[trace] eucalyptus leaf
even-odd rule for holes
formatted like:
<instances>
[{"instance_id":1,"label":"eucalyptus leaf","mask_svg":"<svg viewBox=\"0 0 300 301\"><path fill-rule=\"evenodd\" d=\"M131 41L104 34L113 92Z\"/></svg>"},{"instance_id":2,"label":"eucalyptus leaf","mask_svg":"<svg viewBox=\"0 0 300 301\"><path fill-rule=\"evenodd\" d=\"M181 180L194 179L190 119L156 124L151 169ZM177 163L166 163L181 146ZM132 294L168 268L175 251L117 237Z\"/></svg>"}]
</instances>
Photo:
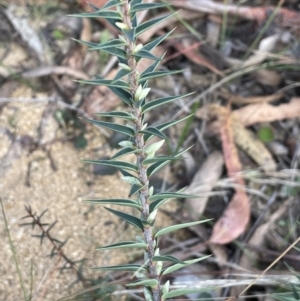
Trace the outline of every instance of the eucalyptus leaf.
<instances>
[{"instance_id":1,"label":"eucalyptus leaf","mask_svg":"<svg viewBox=\"0 0 300 301\"><path fill-rule=\"evenodd\" d=\"M210 221L212 220L210 219L206 219L208 220L204 220L193 222L187 223L174 225L169 227L164 228L156 232L155 237L158 237L184 228L193 226Z\"/></svg>"},{"instance_id":2,"label":"eucalyptus leaf","mask_svg":"<svg viewBox=\"0 0 300 301\"><path fill-rule=\"evenodd\" d=\"M104 207L106 210L114 214L127 222L132 225L142 230L143 230L143 226L141 220L137 218L134 216L124 213L120 211L105 207Z\"/></svg>"}]
</instances>

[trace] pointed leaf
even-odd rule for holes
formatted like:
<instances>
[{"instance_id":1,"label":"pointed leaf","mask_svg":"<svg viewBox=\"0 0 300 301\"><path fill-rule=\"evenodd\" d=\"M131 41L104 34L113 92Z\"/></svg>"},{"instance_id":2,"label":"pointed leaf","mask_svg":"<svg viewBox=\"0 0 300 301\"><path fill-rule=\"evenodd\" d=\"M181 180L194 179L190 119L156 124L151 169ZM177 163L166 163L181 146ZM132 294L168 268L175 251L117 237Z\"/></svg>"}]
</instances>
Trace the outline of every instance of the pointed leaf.
<instances>
[{"instance_id":1,"label":"pointed leaf","mask_svg":"<svg viewBox=\"0 0 300 301\"><path fill-rule=\"evenodd\" d=\"M101 85L105 86L110 87L120 88L129 90L129 88L128 84L124 81L121 80L117 81L102 79L97 76L95 76L99 78L100 79L90 80L76 80L76 82L87 84L96 85Z\"/></svg>"},{"instance_id":2,"label":"pointed leaf","mask_svg":"<svg viewBox=\"0 0 300 301\"><path fill-rule=\"evenodd\" d=\"M142 73L138 81L140 83L142 83L146 81L147 80L151 79L165 76L170 75L181 73L184 71L182 70L177 70L169 71L171 70L167 70L163 71L156 71L148 73Z\"/></svg>"},{"instance_id":3,"label":"pointed leaf","mask_svg":"<svg viewBox=\"0 0 300 301\"><path fill-rule=\"evenodd\" d=\"M89 199L84 201L85 203L98 204L102 205L105 204L118 205L130 207L135 208L139 210L141 209L139 204L135 201L131 199Z\"/></svg>"},{"instance_id":4,"label":"pointed leaf","mask_svg":"<svg viewBox=\"0 0 300 301\"><path fill-rule=\"evenodd\" d=\"M107 20L110 19L119 20L119 22L122 22L122 20L118 12L109 10L99 10L95 12L88 13L72 14L73 17L88 18L102 18Z\"/></svg>"},{"instance_id":5,"label":"pointed leaf","mask_svg":"<svg viewBox=\"0 0 300 301\"><path fill-rule=\"evenodd\" d=\"M189 96L194 93L190 93L186 94L177 96L173 96L160 98L147 103L142 107L142 112L144 113L153 109L157 107L173 101ZM159 126L155 127L158 128L158 127Z\"/></svg>"},{"instance_id":6,"label":"pointed leaf","mask_svg":"<svg viewBox=\"0 0 300 301\"><path fill-rule=\"evenodd\" d=\"M168 140L169 138L158 129L154 127L148 127L144 130L138 132L140 133L147 134L155 136L163 139Z\"/></svg>"},{"instance_id":7,"label":"pointed leaf","mask_svg":"<svg viewBox=\"0 0 300 301\"><path fill-rule=\"evenodd\" d=\"M151 287L157 287L158 285L158 280L154 279L144 279L144 280L133 282L125 285L129 287L134 286L139 286L139 285Z\"/></svg>"},{"instance_id":8,"label":"pointed leaf","mask_svg":"<svg viewBox=\"0 0 300 301\"><path fill-rule=\"evenodd\" d=\"M118 0L111 0L107 2L102 8L101 10L100 8L100 11L116 6L118 6L122 4L123 4L123 2Z\"/></svg>"},{"instance_id":9,"label":"pointed leaf","mask_svg":"<svg viewBox=\"0 0 300 301\"><path fill-rule=\"evenodd\" d=\"M140 3L142 4L138 4L132 7L131 6L130 12L136 12L140 11L153 9L158 8L169 6L169 4L167 3Z\"/></svg>"},{"instance_id":10,"label":"pointed leaf","mask_svg":"<svg viewBox=\"0 0 300 301\"><path fill-rule=\"evenodd\" d=\"M133 121L137 119L131 114L131 113L123 111L110 111L112 112L96 113L97 116L105 117L116 118L121 118L121 119Z\"/></svg>"},{"instance_id":11,"label":"pointed leaf","mask_svg":"<svg viewBox=\"0 0 300 301\"><path fill-rule=\"evenodd\" d=\"M161 130L161 131L166 129L172 126L189 118L195 114L191 114L178 120L176 120L164 123L161 124L156 126L157 129Z\"/></svg>"},{"instance_id":12,"label":"pointed leaf","mask_svg":"<svg viewBox=\"0 0 300 301\"><path fill-rule=\"evenodd\" d=\"M158 61L162 59L160 58L155 56L150 52L146 50L142 49L141 50L134 54L132 55L139 58L146 58L152 60ZM163 76L162 74L161 76Z\"/></svg>"},{"instance_id":13,"label":"pointed leaf","mask_svg":"<svg viewBox=\"0 0 300 301\"><path fill-rule=\"evenodd\" d=\"M143 50L151 51L152 50L156 47L163 41L171 34L172 34L175 29L174 27L174 29L167 33L155 39L147 44L143 47Z\"/></svg>"},{"instance_id":14,"label":"pointed leaf","mask_svg":"<svg viewBox=\"0 0 300 301\"><path fill-rule=\"evenodd\" d=\"M114 39L105 43L99 44L101 43L97 43L89 42L81 40L73 39L73 40L89 47L89 50L100 50L107 47L120 47L125 45L125 42L119 39Z\"/></svg>"},{"instance_id":15,"label":"pointed leaf","mask_svg":"<svg viewBox=\"0 0 300 301\"><path fill-rule=\"evenodd\" d=\"M160 61L155 61L155 62L151 64L148 68L143 71L143 73L150 73L154 71L158 66L160 63ZM146 88L147 84L147 80L143 85L143 88ZM159 59L162 60L164 58L165 54ZM139 58L136 58L137 61L139 61Z\"/></svg>"},{"instance_id":16,"label":"pointed leaf","mask_svg":"<svg viewBox=\"0 0 300 301\"><path fill-rule=\"evenodd\" d=\"M145 268L141 267L143 266L131 264L126 264L128 265L118 265L114 266L96 267L91 269L96 270L113 271L131 271L135 272L136 271L141 270L145 271Z\"/></svg>"},{"instance_id":17,"label":"pointed leaf","mask_svg":"<svg viewBox=\"0 0 300 301\"><path fill-rule=\"evenodd\" d=\"M119 80L123 77L127 75L128 75L134 71L124 69L120 69L116 75L113 81L114 82Z\"/></svg>"},{"instance_id":18,"label":"pointed leaf","mask_svg":"<svg viewBox=\"0 0 300 301\"><path fill-rule=\"evenodd\" d=\"M185 262L178 259L173 256L169 255L160 255L158 256L153 256L152 261L156 262L161 261L165 261L170 262L183 264Z\"/></svg>"},{"instance_id":19,"label":"pointed leaf","mask_svg":"<svg viewBox=\"0 0 300 301\"><path fill-rule=\"evenodd\" d=\"M111 160L113 160L120 157L124 155L135 153L141 151L137 149L134 149L126 147L127 148L123 148L119 151L113 156L112 155Z\"/></svg>"},{"instance_id":20,"label":"pointed leaf","mask_svg":"<svg viewBox=\"0 0 300 301\"><path fill-rule=\"evenodd\" d=\"M174 290L165 294L163 294L162 299L163 301L169 298L173 298L179 296L186 295L192 293L202 292L204 291L213 290L217 288L215 287L209 287L205 288L192 288L180 289Z\"/></svg>"},{"instance_id":21,"label":"pointed leaf","mask_svg":"<svg viewBox=\"0 0 300 301\"><path fill-rule=\"evenodd\" d=\"M163 193L159 193L152 196L147 200L152 201L153 201L161 199L172 198L199 198L199 196L192 195L180 193L173 192L175 193L169 192L165 192Z\"/></svg>"},{"instance_id":22,"label":"pointed leaf","mask_svg":"<svg viewBox=\"0 0 300 301\"><path fill-rule=\"evenodd\" d=\"M206 259L212 256L210 255L206 255L208 256L203 256L203 257L192 260L184 261L184 263L178 263L171 266L167 268L163 271L162 275L166 275L174 272L182 268L187 266L188 265L193 264Z\"/></svg>"},{"instance_id":23,"label":"pointed leaf","mask_svg":"<svg viewBox=\"0 0 300 301\"><path fill-rule=\"evenodd\" d=\"M123 32L130 41L133 42L135 41L136 31L136 26L135 26L132 24L133 27L129 30L124 30Z\"/></svg>"},{"instance_id":24,"label":"pointed leaf","mask_svg":"<svg viewBox=\"0 0 300 301\"><path fill-rule=\"evenodd\" d=\"M110 122L99 121L88 119L83 119L89 122L98 126L106 128L123 134L128 136L132 137L134 136L134 132L133 129L126 126Z\"/></svg>"},{"instance_id":25,"label":"pointed leaf","mask_svg":"<svg viewBox=\"0 0 300 301\"><path fill-rule=\"evenodd\" d=\"M132 102L132 98L131 94L127 91L121 88L114 87L110 86L108 86L109 89L122 100L128 105L131 106Z\"/></svg>"},{"instance_id":26,"label":"pointed leaf","mask_svg":"<svg viewBox=\"0 0 300 301\"><path fill-rule=\"evenodd\" d=\"M110 208L104 207L105 209L119 217L127 222L132 225L142 230L143 230L143 226L141 220L137 218L134 216L118 211Z\"/></svg>"},{"instance_id":27,"label":"pointed leaf","mask_svg":"<svg viewBox=\"0 0 300 301\"><path fill-rule=\"evenodd\" d=\"M164 166L170 162L170 160L168 160L164 162L158 162L153 164L149 167L147 169L147 176L149 177L159 170ZM179 152L175 155L174 156L174 157L178 157L185 152L189 150L192 146L184 150Z\"/></svg>"},{"instance_id":28,"label":"pointed leaf","mask_svg":"<svg viewBox=\"0 0 300 301\"><path fill-rule=\"evenodd\" d=\"M158 199L160 200L153 201L149 206L149 211L150 213L162 206L162 205L172 199ZM183 187L183 188L177 191L177 193L179 193L185 190L186 187Z\"/></svg>"},{"instance_id":29,"label":"pointed leaf","mask_svg":"<svg viewBox=\"0 0 300 301\"><path fill-rule=\"evenodd\" d=\"M163 21L169 18L175 14L177 13L175 11L175 13L168 15L164 16L154 19L147 21L139 25L136 29L136 36L137 36L146 31L153 26L154 26Z\"/></svg>"},{"instance_id":30,"label":"pointed leaf","mask_svg":"<svg viewBox=\"0 0 300 301\"><path fill-rule=\"evenodd\" d=\"M121 248L140 248L147 249L148 245L144 243L140 243L135 241L126 241L122 242L109 245L102 247L97 248L96 250L105 250Z\"/></svg>"},{"instance_id":31,"label":"pointed leaf","mask_svg":"<svg viewBox=\"0 0 300 301\"><path fill-rule=\"evenodd\" d=\"M130 197L134 195L146 186L135 185L134 183L131 188L128 196Z\"/></svg>"},{"instance_id":32,"label":"pointed leaf","mask_svg":"<svg viewBox=\"0 0 300 301\"><path fill-rule=\"evenodd\" d=\"M115 47L106 47L100 50L102 50L103 51L118 57L124 59L126 59L126 53L123 49Z\"/></svg>"},{"instance_id":33,"label":"pointed leaf","mask_svg":"<svg viewBox=\"0 0 300 301\"><path fill-rule=\"evenodd\" d=\"M118 161L100 160L83 160L84 162L92 164L97 164L106 166L110 166L123 169L129 170L137 172L137 168L135 164L130 163L122 161Z\"/></svg>"},{"instance_id":34,"label":"pointed leaf","mask_svg":"<svg viewBox=\"0 0 300 301\"><path fill-rule=\"evenodd\" d=\"M158 237L162 235L168 234L168 233L176 231L183 228L189 227L203 223L210 221L212 220L210 219L205 220L199 221L187 223L175 225L168 227L165 228L158 231L155 235L155 237Z\"/></svg>"},{"instance_id":35,"label":"pointed leaf","mask_svg":"<svg viewBox=\"0 0 300 301\"><path fill-rule=\"evenodd\" d=\"M170 161L179 160L183 160L183 158L180 158L172 156L156 156L158 157L154 157L150 159L147 159L143 161L143 165L146 165L158 162Z\"/></svg>"}]
</instances>

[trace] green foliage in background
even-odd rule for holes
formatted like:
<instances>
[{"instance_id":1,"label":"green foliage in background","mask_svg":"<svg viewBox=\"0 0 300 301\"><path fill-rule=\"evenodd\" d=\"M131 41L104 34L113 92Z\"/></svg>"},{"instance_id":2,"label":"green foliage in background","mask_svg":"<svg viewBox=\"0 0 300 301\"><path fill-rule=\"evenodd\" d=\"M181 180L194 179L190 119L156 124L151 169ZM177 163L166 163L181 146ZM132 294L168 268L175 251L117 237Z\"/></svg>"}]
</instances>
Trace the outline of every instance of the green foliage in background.
<instances>
[{"instance_id":1,"label":"green foliage in background","mask_svg":"<svg viewBox=\"0 0 300 301\"><path fill-rule=\"evenodd\" d=\"M154 126L144 123L145 114L154 109L182 98L187 97L191 94L159 98L151 101L146 100L151 88L148 87L148 80L178 73L183 71L157 71L159 64L162 58L154 56L151 51L167 38L171 32L156 38L145 45L137 44L137 38L144 32L170 17L171 15L155 18L139 24L137 12L164 7L169 5L164 3L142 3L142 0L109 0L102 9L94 8L96 12L79 14L74 16L88 18L103 18L121 33L118 37L100 44L83 41L78 41L93 50L101 51L118 57L119 69L114 79L105 79L98 76L92 80L79 81L85 84L106 86L119 97L127 109L123 111L117 111L98 113L99 117L119 119L124 122L118 123L99 120L86 120L92 124L126 135L127 139L119 143L122 149L109 160L86 160L87 163L104 165L118 168L123 175L123 180L131 185L128 197L123 199L106 199L86 200L90 203L106 205L119 205L133 208L137 214L133 215L107 207L105 209L138 229L142 237L132 241L123 241L102 247L101 250L119 249L121 253L124 248L142 249L144 253L144 261L143 265L128 264L95 268L104 271L132 271L136 280L126 285L130 287L142 286L144 290L145 301L160 301L200 290L191 288L187 289L169 290L169 281L161 284L161 277L193 263L203 260L208 256L188 261L182 261L170 255L160 255L159 238L174 231L202 223L206 220L174 225L158 230L154 228L157 211L167 200L177 198L190 198L195 197L181 192L167 192L154 194L154 188L149 186L149 178L171 161L180 159L185 150L177 152L170 156L156 154L168 139L164 130L186 119L188 117ZM137 63L144 58L154 61L142 74L137 71ZM122 160L123 155L134 154L137 162L133 163ZM171 263L171 266L166 267L164 263Z\"/></svg>"}]
</instances>

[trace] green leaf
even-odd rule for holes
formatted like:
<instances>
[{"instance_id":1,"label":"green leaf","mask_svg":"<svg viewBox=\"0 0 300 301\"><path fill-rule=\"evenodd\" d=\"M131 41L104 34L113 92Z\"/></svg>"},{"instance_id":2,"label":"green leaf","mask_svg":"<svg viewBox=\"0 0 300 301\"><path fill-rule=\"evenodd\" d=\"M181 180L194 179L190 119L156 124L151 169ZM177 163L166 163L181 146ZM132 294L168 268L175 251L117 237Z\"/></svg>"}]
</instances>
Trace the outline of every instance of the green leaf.
<instances>
[{"instance_id":1,"label":"green leaf","mask_svg":"<svg viewBox=\"0 0 300 301\"><path fill-rule=\"evenodd\" d=\"M134 286L139 286L139 285L151 287L157 287L158 285L158 280L154 279L144 279L144 280L133 282L125 285L129 287Z\"/></svg>"},{"instance_id":2,"label":"green leaf","mask_svg":"<svg viewBox=\"0 0 300 301\"><path fill-rule=\"evenodd\" d=\"M156 61L150 65L147 69L142 72L147 73L153 72L156 68L157 68L160 63L160 61ZM143 88L146 88L147 84L147 82L145 82ZM161 57L161 61L164 58L165 54ZM139 61L139 58L137 58L137 61Z\"/></svg>"},{"instance_id":3,"label":"green leaf","mask_svg":"<svg viewBox=\"0 0 300 301\"><path fill-rule=\"evenodd\" d=\"M122 20L118 12L109 10L103 10L103 9L96 12L86 13L74 14L71 16L75 17L86 18L102 18L107 20L110 19L119 20L116 22L122 22Z\"/></svg>"},{"instance_id":4,"label":"green leaf","mask_svg":"<svg viewBox=\"0 0 300 301\"><path fill-rule=\"evenodd\" d=\"M132 97L130 93L121 88L114 87L110 86L107 87L122 100L127 104L130 106L131 106L132 102Z\"/></svg>"},{"instance_id":5,"label":"green leaf","mask_svg":"<svg viewBox=\"0 0 300 301\"><path fill-rule=\"evenodd\" d=\"M176 231L183 228L189 227L203 223L210 221L211 221L211 219L207 219L207 220L198 221L194 222L186 223L175 225L168 227L162 229L158 231L155 235L155 237L158 237L169 233L172 232Z\"/></svg>"},{"instance_id":6,"label":"green leaf","mask_svg":"<svg viewBox=\"0 0 300 301\"><path fill-rule=\"evenodd\" d=\"M134 184L135 185L132 185L128 196L130 197L134 195L138 192L143 188L146 186L142 186Z\"/></svg>"},{"instance_id":7,"label":"green leaf","mask_svg":"<svg viewBox=\"0 0 300 301\"><path fill-rule=\"evenodd\" d=\"M158 162L153 164L149 167L147 169L147 176L149 177L159 170L164 166L170 162L172 160L168 160L164 162ZM188 148L182 151L181 151L174 155L174 157L178 157L185 152L189 150L192 146Z\"/></svg>"},{"instance_id":8,"label":"green leaf","mask_svg":"<svg viewBox=\"0 0 300 301\"><path fill-rule=\"evenodd\" d=\"M121 119L133 121L137 119L131 114L131 113L123 111L110 111L112 112L96 113L96 115L102 117L117 118L121 118Z\"/></svg>"},{"instance_id":9,"label":"green leaf","mask_svg":"<svg viewBox=\"0 0 300 301\"><path fill-rule=\"evenodd\" d=\"M148 127L144 130L142 130L137 133L149 134L149 135L158 137L163 139L168 140L169 138L158 129L154 127Z\"/></svg>"},{"instance_id":10,"label":"green leaf","mask_svg":"<svg viewBox=\"0 0 300 301\"><path fill-rule=\"evenodd\" d=\"M180 193L173 192L175 193L169 192L162 192L164 193L159 193L152 196L147 200L152 201L153 201L161 199L172 198L198 198L199 196L192 195Z\"/></svg>"},{"instance_id":11,"label":"green leaf","mask_svg":"<svg viewBox=\"0 0 300 301\"><path fill-rule=\"evenodd\" d=\"M91 268L94 270L114 271L131 271L135 272L136 271L141 270L145 271L145 268L141 267L143 266L132 264L129 264L125 265L119 265L113 266L99 267Z\"/></svg>"},{"instance_id":12,"label":"green leaf","mask_svg":"<svg viewBox=\"0 0 300 301\"><path fill-rule=\"evenodd\" d=\"M134 133L133 129L124 125L122 125L110 122L98 121L90 119L83 119L89 122L98 126L106 128L116 132L118 132L131 137L134 137Z\"/></svg>"},{"instance_id":13,"label":"green leaf","mask_svg":"<svg viewBox=\"0 0 300 301\"><path fill-rule=\"evenodd\" d=\"M124 81L121 80L117 81L102 79L98 76L95 77L98 79L92 80L76 80L77 82L86 84L97 85L101 85L111 87L120 88L129 90L129 88L128 84Z\"/></svg>"},{"instance_id":14,"label":"green leaf","mask_svg":"<svg viewBox=\"0 0 300 301\"><path fill-rule=\"evenodd\" d=\"M163 71L156 71L148 73L143 72L140 77L138 81L139 83L143 83L147 80L151 79L165 76L170 75L181 73L184 71L182 70L177 70L169 71L171 70L167 70Z\"/></svg>"},{"instance_id":15,"label":"green leaf","mask_svg":"<svg viewBox=\"0 0 300 301\"><path fill-rule=\"evenodd\" d=\"M146 58L152 60L160 61L162 59L160 58L155 56L150 52L146 50L142 49L141 50L134 54L132 55L138 58Z\"/></svg>"},{"instance_id":16,"label":"green leaf","mask_svg":"<svg viewBox=\"0 0 300 301\"><path fill-rule=\"evenodd\" d=\"M175 11L175 13L168 15L164 16L154 19L147 21L139 25L136 29L136 36L137 36L151 28L151 27L156 25L161 22L169 18L175 14L177 13Z\"/></svg>"},{"instance_id":17,"label":"green leaf","mask_svg":"<svg viewBox=\"0 0 300 301\"><path fill-rule=\"evenodd\" d=\"M163 204L172 199L158 199L160 200L153 201L149 206L149 211L150 213L162 206ZM177 191L177 193L179 193L185 190L186 187L183 187L183 188Z\"/></svg>"},{"instance_id":18,"label":"green leaf","mask_svg":"<svg viewBox=\"0 0 300 301\"><path fill-rule=\"evenodd\" d=\"M130 11L131 13L140 11L153 9L158 8L169 6L169 4L167 3L143 3L139 4L135 4L137 5L131 7Z\"/></svg>"},{"instance_id":19,"label":"green leaf","mask_svg":"<svg viewBox=\"0 0 300 301\"><path fill-rule=\"evenodd\" d=\"M126 53L123 49L115 47L106 47L100 50L102 50L103 51L118 57L119 58L126 59Z\"/></svg>"},{"instance_id":20,"label":"green leaf","mask_svg":"<svg viewBox=\"0 0 300 301\"><path fill-rule=\"evenodd\" d=\"M143 50L151 51L152 50L156 47L163 41L171 34L172 34L175 29L174 27L174 29L167 33L161 36L160 36L152 41L146 44L143 48Z\"/></svg>"},{"instance_id":21,"label":"green leaf","mask_svg":"<svg viewBox=\"0 0 300 301\"><path fill-rule=\"evenodd\" d=\"M105 250L121 248L140 248L147 249L148 245L144 243L140 243L135 241L126 241L122 242L109 245L102 247L97 248L96 250Z\"/></svg>"},{"instance_id":22,"label":"green leaf","mask_svg":"<svg viewBox=\"0 0 300 301\"><path fill-rule=\"evenodd\" d=\"M136 38L135 40L136 32L136 25L135 27L132 23L133 28L132 28L129 30L123 30L123 32L126 36L131 42L135 42Z\"/></svg>"},{"instance_id":23,"label":"green leaf","mask_svg":"<svg viewBox=\"0 0 300 301\"><path fill-rule=\"evenodd\" d=\"M191 114L178 120L170 121L171 122L166 122L156 126L156 128L160 130L164 130L172 126L189 118L194 114Z\"/></svg>"},{"instance_id":24,"label":"green leaf","mask_svg":"<svg viewBox=\"0 0 300 301\"><path fill-rule=\"evenodd\" d=\"M120 157L124 155L135 153L141 151L137 149L131 149L133 148L125 147L127 148L123 148L110 158L112 159L110 160L113 160Z\"/></svg>"},{"instance_id":25,"label":"green leaf","mask_svg":"<svg viewBox=\"0 0 300 301\"><path fill-rule=\"evenodd\" d=\"M274 134L272 128L267 126L263 126L265 127L261 127L258 132L258 136L261 141L265 143L270 142L274 140Z\"/></svg>"},{"instance_id":26,"label":"green leaf","mask_svg":"<svg viewBox=\"0 0 300 301\"><path fill-rule=\"evenodd\" d=\"M111 0L107 2L102 8L101 10L100 8L100 11L116 6L118 6L122 4L123 4L123 2L118 0Z\"/></svg>"},{"instance_id":27,"label":"green leaf","mask_svg":"<svg viewBox=\"0 0 300 301\"><path fill-rule=\"evenodd\" d=\"M82 160L87 163L94 164L105 165L119 168L127 170L129 170L137 172L137 166L134 164L127 162L122 161L118 161L100 160Z\"/></svg>"},{"instance_id":28,"label":"green leaf","mask_svg":"<svg viewBox=\"0 0 300 301\"><path fill-rule=\"evenodd\" d=\"M165 97L154 100L147 103L142 107L142 112L145 113L157 107L173 101L189 96L194 93L189 93L187 94L176 96ZM159 127L157 126L155 127L159 129Z\"/></svg>"},{"instance_id":29,"label":"green leaf","mask_svg":"<svg viewBox=\"0 0 300 301\"><path fill-rule=\"evenodd\" d=\"M113 80L113 82L120 80L121 78L127 75L128 75L134 71L124 69L120 69Z\"/></svg>"},{"instance_id":30,"label":"green leaf","mask_svg":"<svg viewBox=\"0 0 300 301\"><path fill-rule=\"evenodd\" d=\"M135 208L139 210L141 209L139 204L135 201L131 199L90 199L84 201L85 203L98 204L102 205L105 204L118 205L130 207Z\"/></svg>"},{"instance_id":31,"label":"green leaf","mask_svg":"<svg viewBox=\"0 0 300 301\"><path fill-rule=\"evenodd\" d=\"M201 292L205 291L212 290L216 289L216 287L209 287L205 288L200 288L180 289L174 290L165 294L163 294L162 299L163 301L169 298L173 298L179 296L186 295L192 293Z\"/></svg>"},{"instance_id":32,"label":"green leaf","mask_svg":"<svg viewBox=\"0 0 300 301\"><path fill-rule=\"evenodd\" d=\"M134 216L124 213L120 211L115 210L110 208L104 207L105 209L119 217L127 222L132 225L142 230L143 230L143 226L141 220L137 218Z\"/></svg>"},{"instance_id":33,"label":"green leaf","mask_svg":"<svg viewBox=\"0 0 300 301\"><path fill-rule=\"evenodd\" d=\"M184 261L184 263L178 263L171 266L167 268L163 271L162 275L166 275L174 272L188 265L193 264L206 259L212 256L210 255L206 255L208 256L203 256L203 257L192 260Z\"/></svg>"},{"instance_id":34,"label":"green leaf","mask_svg":"<svg viewBox=\"0 0 300 301\"><path fill-rule=\"evenodd\" d=\"M180 158L172 156L158 156L154 157L150 159L146 159L143 161L143 165L146 165L158 162L171 161L178 160L182 160L182 158Z\"/></svg>"},{"instance_id":35,"label":"green leaf","mask_svg":"<svg viewBox=\"0 0 300 301\"><path fill-rule=\"evenodd\" d=\"M165 261L170 262L183 264L185 262L178 259L173 256L169 255L160 255L158 256L153 256L152 261L156 262L161 261Z\"/></svg>"},{"instance_id":36,"label":"green leaf","mask_svg":"<svg viewBox=\"0 0 300 301\"><path fill-rule=\"evenodd\" d=\"M89 47L89 50L100 50L109 47L117 47L124 46L125 44L125 42L121 40L117 39L114 39L105 43L94 43L80 40L74 39L73 40Z\"/></svg>"}]
</instances>

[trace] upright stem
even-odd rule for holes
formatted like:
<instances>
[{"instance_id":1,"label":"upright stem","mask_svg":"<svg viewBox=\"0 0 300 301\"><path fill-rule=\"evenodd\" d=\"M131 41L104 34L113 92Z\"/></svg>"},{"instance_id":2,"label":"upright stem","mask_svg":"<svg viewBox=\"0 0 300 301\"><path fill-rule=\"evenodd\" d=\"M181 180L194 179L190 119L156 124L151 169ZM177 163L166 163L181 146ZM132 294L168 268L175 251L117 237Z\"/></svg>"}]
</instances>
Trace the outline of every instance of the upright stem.
<instances>
[{"instance_id":1,"label":"upright stem","mask_svg":"<svg viewBox=\"0 0 300 301\"><path fill-rule=\"evenodd\" d=\"M135 127L135 134L134 138L136 146L141 152L136 155L137 159L137 163L139 179L144 188L139 193L140 203L141 201L142 216L144 220L148 220L149 214L149 205L148 201L149 193L149 181L146 168L143 164L143 162L146 158L145 149L145 144L143 134L138 133L143 127L143 121L141 109L133 105L132 107L133 113L136 118ZM157 279L159 284L159 277L156 268L156 263L151 259L154 257L155 249L155 241L152 234L153 228L152 226L144 226L144 231L143 233L145 241L148 246L147 253L148 260L147 261L147 266L151 279ZM133 98L138 87L138 78L137 63L135 57L132 55L135 47L135 43L127 39L127 59L128 65L134 72L129 75L129 81ZM124 6L123 22L130 28L132 28L132 21L130 15L130 9L129 0L127 0ZM154 301L160 301L160 287L159 285L156 288L152 288L153 297Z\"/></svg>"}]
</instances>

